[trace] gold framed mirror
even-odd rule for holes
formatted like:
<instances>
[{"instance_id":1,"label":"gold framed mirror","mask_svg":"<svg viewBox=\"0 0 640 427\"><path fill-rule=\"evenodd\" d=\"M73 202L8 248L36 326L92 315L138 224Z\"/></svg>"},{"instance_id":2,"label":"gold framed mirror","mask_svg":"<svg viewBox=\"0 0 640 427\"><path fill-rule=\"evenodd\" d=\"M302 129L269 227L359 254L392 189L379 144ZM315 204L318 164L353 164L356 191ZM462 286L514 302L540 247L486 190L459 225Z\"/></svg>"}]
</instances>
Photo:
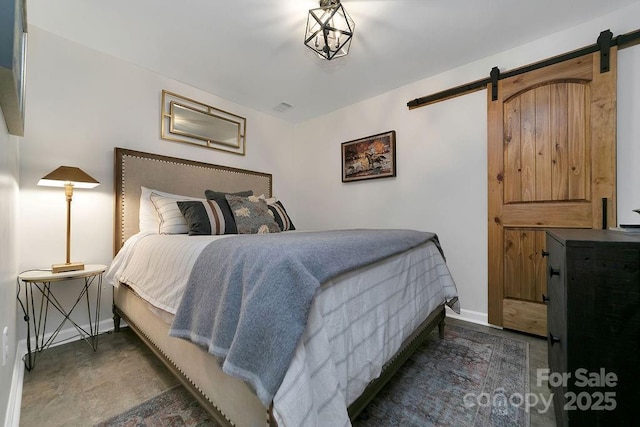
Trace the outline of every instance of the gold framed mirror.
<instances>
[{"instance_id":1,"label":"gold framed mirror","mask_svg":"<svg viewBox=\"0 0 640 427\"><path fill-rule=\"evenodd\" d=\"M163 89L162 93L161 130L161 137L166 140L188 143L241 155L245 155L246 125L246 118L237 115L179 95Z\"/></svg>"}]
</instances>

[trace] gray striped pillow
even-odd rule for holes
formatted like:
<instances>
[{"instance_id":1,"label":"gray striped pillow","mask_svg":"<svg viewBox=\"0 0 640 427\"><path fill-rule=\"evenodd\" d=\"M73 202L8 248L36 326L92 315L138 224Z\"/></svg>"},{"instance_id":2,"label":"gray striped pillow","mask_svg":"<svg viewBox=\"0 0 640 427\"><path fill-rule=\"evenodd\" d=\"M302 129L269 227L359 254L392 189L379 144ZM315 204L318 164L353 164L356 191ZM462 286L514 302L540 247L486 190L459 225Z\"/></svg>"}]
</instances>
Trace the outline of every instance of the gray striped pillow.
<instances>
[{"instance_id":1,"label":"gray striped pillow","mask_svg":"<svg viewBox=\"0 0 640 427\"><path fill-rule=\"evenodd\" d=\"M295 227L289 216L286 211L283 205L280 201L276 200L275 202L271 203L267 201L269 209L273 216L281 231L295 230Z\"/></svg>"},{"instance_id":2,"label":"gray striped pillow","mask_svg":"<svg viewBox=\"0 0 640 427\"><path fill-rule=\"evenodd\" d=\"M188 225L188 235L211 235L234 234L237 232L233 221L230 222L224 215L223 206L214 200L205 200L201 201L178 201L177 205Z\"/></svg>"}]
</instances>

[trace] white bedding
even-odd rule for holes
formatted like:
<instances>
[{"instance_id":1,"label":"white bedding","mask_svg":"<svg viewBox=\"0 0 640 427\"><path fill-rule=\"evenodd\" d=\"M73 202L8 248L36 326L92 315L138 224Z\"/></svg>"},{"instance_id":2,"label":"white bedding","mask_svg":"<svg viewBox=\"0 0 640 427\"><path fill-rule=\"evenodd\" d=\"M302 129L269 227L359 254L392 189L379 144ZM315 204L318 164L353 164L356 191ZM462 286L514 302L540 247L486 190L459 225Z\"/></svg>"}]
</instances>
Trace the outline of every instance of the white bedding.
<instances>
[{"instance_id":1,"label":"white bedding","mask_svg":"<svg viewBox=\"0 0 640 427\"><path fill-rule=\"evenodd\" d=\"M307 327L284 379L274 399L274 415L280 426L321 425L350 425L346 409L362 392L369 382L379 375L384 364L398 350L405 339L438 305L457 297L457 290L437 246L429 243L356 271L344 274L324 284L312 304ZM214 239L233 238L233 235L211 236L164 235L140 233L129 239L111 264L106 279L114 284L125 283L154 306L172 314L176 311L191 268L202 249Z\"/></svg>"}]
</instances>

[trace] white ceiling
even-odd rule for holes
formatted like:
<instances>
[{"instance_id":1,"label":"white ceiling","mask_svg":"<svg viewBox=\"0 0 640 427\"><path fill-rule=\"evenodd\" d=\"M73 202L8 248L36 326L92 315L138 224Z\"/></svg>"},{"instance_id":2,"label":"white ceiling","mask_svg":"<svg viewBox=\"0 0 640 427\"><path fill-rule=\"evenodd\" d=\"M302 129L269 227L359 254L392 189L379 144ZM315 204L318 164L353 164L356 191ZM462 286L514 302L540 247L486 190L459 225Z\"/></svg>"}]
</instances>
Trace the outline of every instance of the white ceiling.
<instances>
[{"instance_id":1,"label":"white ceiling","mask_svg":"<svg viewBox=\"0 0 640 427\"><path fill-rule=\"evenodd\" d=\"M27 0L29 24L100 51L110 54L221 97L294 123L317 117L351 104L578 24L639 1L636 0L342 0L342 4L356 23L354 39L348 56L330 61L321 60L302 44L308 10L319 6L315 0ZM282 113L273 108L283 101L294 107Z\"/></svg>"}]
</instances>

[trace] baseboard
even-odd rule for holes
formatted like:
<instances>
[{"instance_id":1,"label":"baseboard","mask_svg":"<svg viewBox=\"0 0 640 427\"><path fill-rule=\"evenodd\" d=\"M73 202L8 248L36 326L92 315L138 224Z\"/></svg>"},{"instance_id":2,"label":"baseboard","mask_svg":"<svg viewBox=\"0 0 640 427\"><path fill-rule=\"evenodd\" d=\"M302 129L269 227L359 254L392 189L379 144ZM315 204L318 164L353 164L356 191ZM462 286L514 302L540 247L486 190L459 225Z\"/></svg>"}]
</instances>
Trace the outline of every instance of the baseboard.
<instances>
[{"instance_id":1,"label":"baseboard","mask_svg":"<svg viewBox=\"0 0 640 427\"><path fill-rule=\"evenodd\" d=\"M459 314L455 312L447 306L446 309L446 316L449 317L485 326L493 326L488 323L488 314L469 310L461 309L461 313Z\"/></svg>"},{"instance_id":2,"label":"baseboard","mask_svg":"<svg viewBox=\"0 0 640 427\"><path fill-rule=\"evenodd\" d=\"M19 425L22 391L23 380L25 367L21 357L26 353L26 340L22 340L16 344L16 355L15 359L7 409L4 425L6 427L18 427Z\"/></svg>"},{"instance_id":3,"label":"baseboard","mask_svg":"<svg viewBox=\"0 0 640 427\"><path fill-rule=\"evenodd\" d=\"M22 358L27 354L27 343L26 339L21 339L16 346L16 354L8 403L6 416L5 418L4 427L18 427L19 425L23 382L25 371L25 366ZM79 339L78 331L73 327L67 329L61 330L56 339L51 345L52 347L67 343L73 339ZM107 319L99 322L99 330L101 334L113 330L113 319ZM46 342L52 333L45 334L44 341ZM88 331L89 324L81 326ZM31 344L35 346L35 339Z\"/></svg>"},{"instance_id":4,"label":"baseboard","mask_svg":"<svg viewBox=\"0 0 640 427\"><path fill-rule=\"evenodd\" d=\"M53 347L70 342L70 341L80 339L79 331L74 327L64 329L59 332L55 340L51 343L51 347ZM98 332L103 333L113 330L113 319L106 319L99 322ZM27 350L26 339L18 341L24 344L24 352L21 357L25 355ZM44 342L47 342L50 337L51 337L52 333L48 333L44 335ZM87 324L85 325L81 325L82 328L88 331L91 327ZM31 337L31 344L33 348L35 345L35 338Z\"/></svg>"}]
</instances>

